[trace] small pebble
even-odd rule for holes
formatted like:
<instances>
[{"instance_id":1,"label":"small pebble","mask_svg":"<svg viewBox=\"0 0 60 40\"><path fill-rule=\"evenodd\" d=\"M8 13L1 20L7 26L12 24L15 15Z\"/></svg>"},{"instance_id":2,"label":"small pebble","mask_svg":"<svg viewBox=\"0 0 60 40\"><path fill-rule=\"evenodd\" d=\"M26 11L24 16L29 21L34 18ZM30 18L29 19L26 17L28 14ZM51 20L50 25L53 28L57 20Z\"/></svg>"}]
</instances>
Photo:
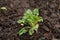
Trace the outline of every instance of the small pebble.
<instances>
[{"instance_id":1,"label":"small pebble","mask_svg":"<svg viewBox=\"0 0 60 40\"><path fill-rule=\"evenodd\" d=\"M20 24L23 26L25 24Z\"/></svg>"}]
</instances>

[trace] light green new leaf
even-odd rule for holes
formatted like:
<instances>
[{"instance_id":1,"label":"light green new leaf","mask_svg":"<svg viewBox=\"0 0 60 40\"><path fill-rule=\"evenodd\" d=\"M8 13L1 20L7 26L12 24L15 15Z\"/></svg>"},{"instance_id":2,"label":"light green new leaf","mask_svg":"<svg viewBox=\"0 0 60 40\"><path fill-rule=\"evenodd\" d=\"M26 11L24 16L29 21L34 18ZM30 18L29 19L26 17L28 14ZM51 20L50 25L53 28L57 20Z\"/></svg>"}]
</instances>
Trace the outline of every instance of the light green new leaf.
<instances>
[{"instance_id":1,"label":"light green new leaf","mask_svg":"<svg viewBox=\"0 0 60 40\"><path fill-rule=\"evenodd\" d=\"M7 8L5 7L1 7L0 9L4 11L7 11Z\"/></svg>"},{"instance_id":2,"label":"light green new leaf","mask_svg":"<svg viewBox=\"0 0 60 40\"><path fill-rule=\"evenodd\" d=\"M32 35L34 33L34 29L32 27L29 31L29 35Z\"/></svg>"},{"instance_id":3,"label":"light green new leaf","mask_svg":"<svg viewBox=\"0 0 60 40\"><path fill-rule=\"evenodd\" d=\"M29 35L32 35L34 32L35 29L36 33L39 26L37 23L35 26L30 28L29 33Z\"/></svg>"},{"instance_id":4,"label":"light green new leaf","mask_svg":"<svg viewBox=\"0 0 60 40\"><path fill-rule=\"evenodd\" d=\"M17 23L25 23L25 20L18 20Z\"/></svg>"},{"instance_id":5,"label":"light green new leaf","mask_svg":"<svg viewBox=\"0 0 60 40\"><path fill-rule=\"evenodd\" d=\"M21 35L27 32L26 28L22 28L18 33L20 35Z\"/></svg>"},{"instance_id":6,"label":"light green new leaf","mask_svg":"<svg viewBox=\"0 0 60 40\"><path fill-rule=\"evenodd\" d=\"M33 27L36 32L39 26L39 24L37 24Z\"/></svg>"},{"instance_id":7,"label":"light green new leaf","mask_svg":"<svg viewBox=\"0 0 60 40\"><path fill-rule=\"evenodd\" d=\"M39 15L39 10L37 8L33 10L33 14L35 15Z\"/></svg>"},{"instance_id":8,"label":"light green new leaf","mask_svg":"<svg viewBox=\"0 0 60 40\"><path fill-rule=\"evenodd\" d=\"M23 19L26 20L30 18L31 18L32 14L33 15L31 10L29 8L24 14Z\"/></svg>"},{"instance_id":9,"label":"light green new leaf","mask_svg":"<svg viewBox=\"0 0 60 40\"><path fill-rule=\"evenodd\" d=\"M39 17L39 22L43 22L43 18L41 17Z\"/></svg>"},{"instance_id":10,"label":"light green new leaf","mask_svg":"<svg viewBox=\"0 0 60 40\"><path fill-rule=\"evenodd\" d=\"M32 15L32 12L29 8L24 14L24 16Z\"/></svg>"}]
</instances>

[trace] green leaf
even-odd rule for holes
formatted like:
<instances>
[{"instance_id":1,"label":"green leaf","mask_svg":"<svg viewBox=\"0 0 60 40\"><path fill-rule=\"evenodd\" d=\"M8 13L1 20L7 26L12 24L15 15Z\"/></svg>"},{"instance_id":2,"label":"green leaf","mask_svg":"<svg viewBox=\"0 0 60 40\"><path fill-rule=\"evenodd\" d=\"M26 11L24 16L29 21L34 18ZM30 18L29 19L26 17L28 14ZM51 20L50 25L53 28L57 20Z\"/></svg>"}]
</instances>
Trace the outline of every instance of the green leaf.
<instances>
[{"instance_id":1,"label":"green leaf","mask_svg":"<svg viewBox=\"0 0 60 40\"><path fill-rule=\"evenodd\" d=\"M39 26L37 23L34 27L34 29L36 32Z\"/></svg>"},{"instance_id":2,"label":"green leaf","mask_svg":"<svg viewBox=\"0 0 60 40\"><path fill-rule=\"evenodd\" d=\"M18 33L20 35L21 35L27 32L26 28L22 28Z\"/></svg>"},{"instance_id":3,"label":"green leaf","mask_svg":"<svg viewBox=\"0 0 60 40\"><path fill-rule=\"evenodd\" d=\"M32 15L32 12L29 8L24 14L24 16Z\"/></svg>"},{"instance_id":4,"label":"green leaf","mask_svg":"<svg viewBox=\"0 0 60 40\"><path fill-rule=\"evenodd\" d=\"M18 19L17 23L21 23L23 21L19 20Z\"/></svg>"},{"instance_id":5,"label":"green leaf","mask_svg":"<svg viewBox=\"0 0 60 40\"><path fill-rule=\"evenodd\" d=\"M41 17L39 17L39 22L43 22L43 18Z\"/></svg>"},{"instance_id":6,"label":"green leaf","mask_svg":"<svg viewBox=\"0 0 60 40\"><path fill-rule=\"evenodd\" d=\"M29 35L32 35L34 33L34 29L32 27L29 31Z\"/></svg>"},{"instance_id":7,"label":"green leaf","mask_svg":"<svg viewBox=\"0 0 60 40\"><path fill-rule=\"evenodd\" d=\"M39 10L37 8L33 10L34 15L39 15Z\"/></svg>"},{"instance_id":8,"label":"green leaf","mask_svg":"<svg viewBox=\"0 0 60 40\"><path fill-rule=\"evenodd\" d=\"M37 23L35 26L34 24L33 28L32 26L29 31L29 35L32 35L34 32L35 29L36 33L39 26Z\"/></svg>"},{"instance_id":9,"label":"green leaf","mask_svg":"<svg viewBox=\"0 0 60 40\"><path fill-rule=\"evenodd\" d=\"M23 20L18 20L17 23L25 23L25 20L21 19Z\"/></svg>"},{"instance_id":10,"label":"green leaf","mask_svg":"<svg viewBox=\"0 0 60 40\"><path fill-rule=\"evenodd\" d=\"M32 15L33 15L31 10L29 8L24 14L23 19L25 20L30 19Z\"/></svg>"}]
</instances>

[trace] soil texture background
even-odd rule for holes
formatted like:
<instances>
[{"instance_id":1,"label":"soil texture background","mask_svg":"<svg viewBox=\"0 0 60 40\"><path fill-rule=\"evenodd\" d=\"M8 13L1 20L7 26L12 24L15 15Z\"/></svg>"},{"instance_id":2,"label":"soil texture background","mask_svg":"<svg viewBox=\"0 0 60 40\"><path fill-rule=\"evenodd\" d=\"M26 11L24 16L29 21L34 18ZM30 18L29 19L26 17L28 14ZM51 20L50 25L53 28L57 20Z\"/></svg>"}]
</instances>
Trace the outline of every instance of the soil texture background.
<instances>
[{"instance_id":1,"label":"soil texture background","mask_svg":"<svg viewBox=\"0 0 60 40\"><path fill-rule=\"evenodd\" d=\"M4 11L4 12L0 10L0 40L58 40L59 39L60 40L60 0L0 0L0 8L5 6L7 9L7 11ZM44 21L43 23L39 23L40 27L38 29L37 33L35 33L31 36L28 35L28 33L25 34L21 36L20 36L16 33L23 27L21 25L17 23L17 19L18 21L21 17L22 19L22 17L24 13L27 9L35 9L33 8L38 8L39 10L39 15L43 17Z\"/></svg>"}]
</instances>

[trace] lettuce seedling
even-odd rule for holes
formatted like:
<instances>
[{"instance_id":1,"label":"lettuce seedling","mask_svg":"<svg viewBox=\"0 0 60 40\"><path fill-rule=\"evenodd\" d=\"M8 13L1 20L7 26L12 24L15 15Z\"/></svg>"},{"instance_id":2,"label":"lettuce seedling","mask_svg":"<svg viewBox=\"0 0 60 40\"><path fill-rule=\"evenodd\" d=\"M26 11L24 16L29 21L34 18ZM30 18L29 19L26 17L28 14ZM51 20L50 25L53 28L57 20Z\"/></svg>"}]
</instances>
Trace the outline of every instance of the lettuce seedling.
<instances>
[{"instance_id":1,"label":"lettuce seedling","mask_svg":"<svg viewBox=\"0 0 60 40\"><path fill-rule=\"evenodd\" d=\"M36 7L36 9L32 10L29 9L25 12L23 17L21 18L23 19L20 19L16 22L20 24L26 24L30 26L25 26L17 33L20 35L21 35L27 32L28 32L30 36L31 35L36 31L37 31L39 26L38 22L43 22L43 18L40 16L39 15L39 11Z\"/></svg>"}]
</instances>

